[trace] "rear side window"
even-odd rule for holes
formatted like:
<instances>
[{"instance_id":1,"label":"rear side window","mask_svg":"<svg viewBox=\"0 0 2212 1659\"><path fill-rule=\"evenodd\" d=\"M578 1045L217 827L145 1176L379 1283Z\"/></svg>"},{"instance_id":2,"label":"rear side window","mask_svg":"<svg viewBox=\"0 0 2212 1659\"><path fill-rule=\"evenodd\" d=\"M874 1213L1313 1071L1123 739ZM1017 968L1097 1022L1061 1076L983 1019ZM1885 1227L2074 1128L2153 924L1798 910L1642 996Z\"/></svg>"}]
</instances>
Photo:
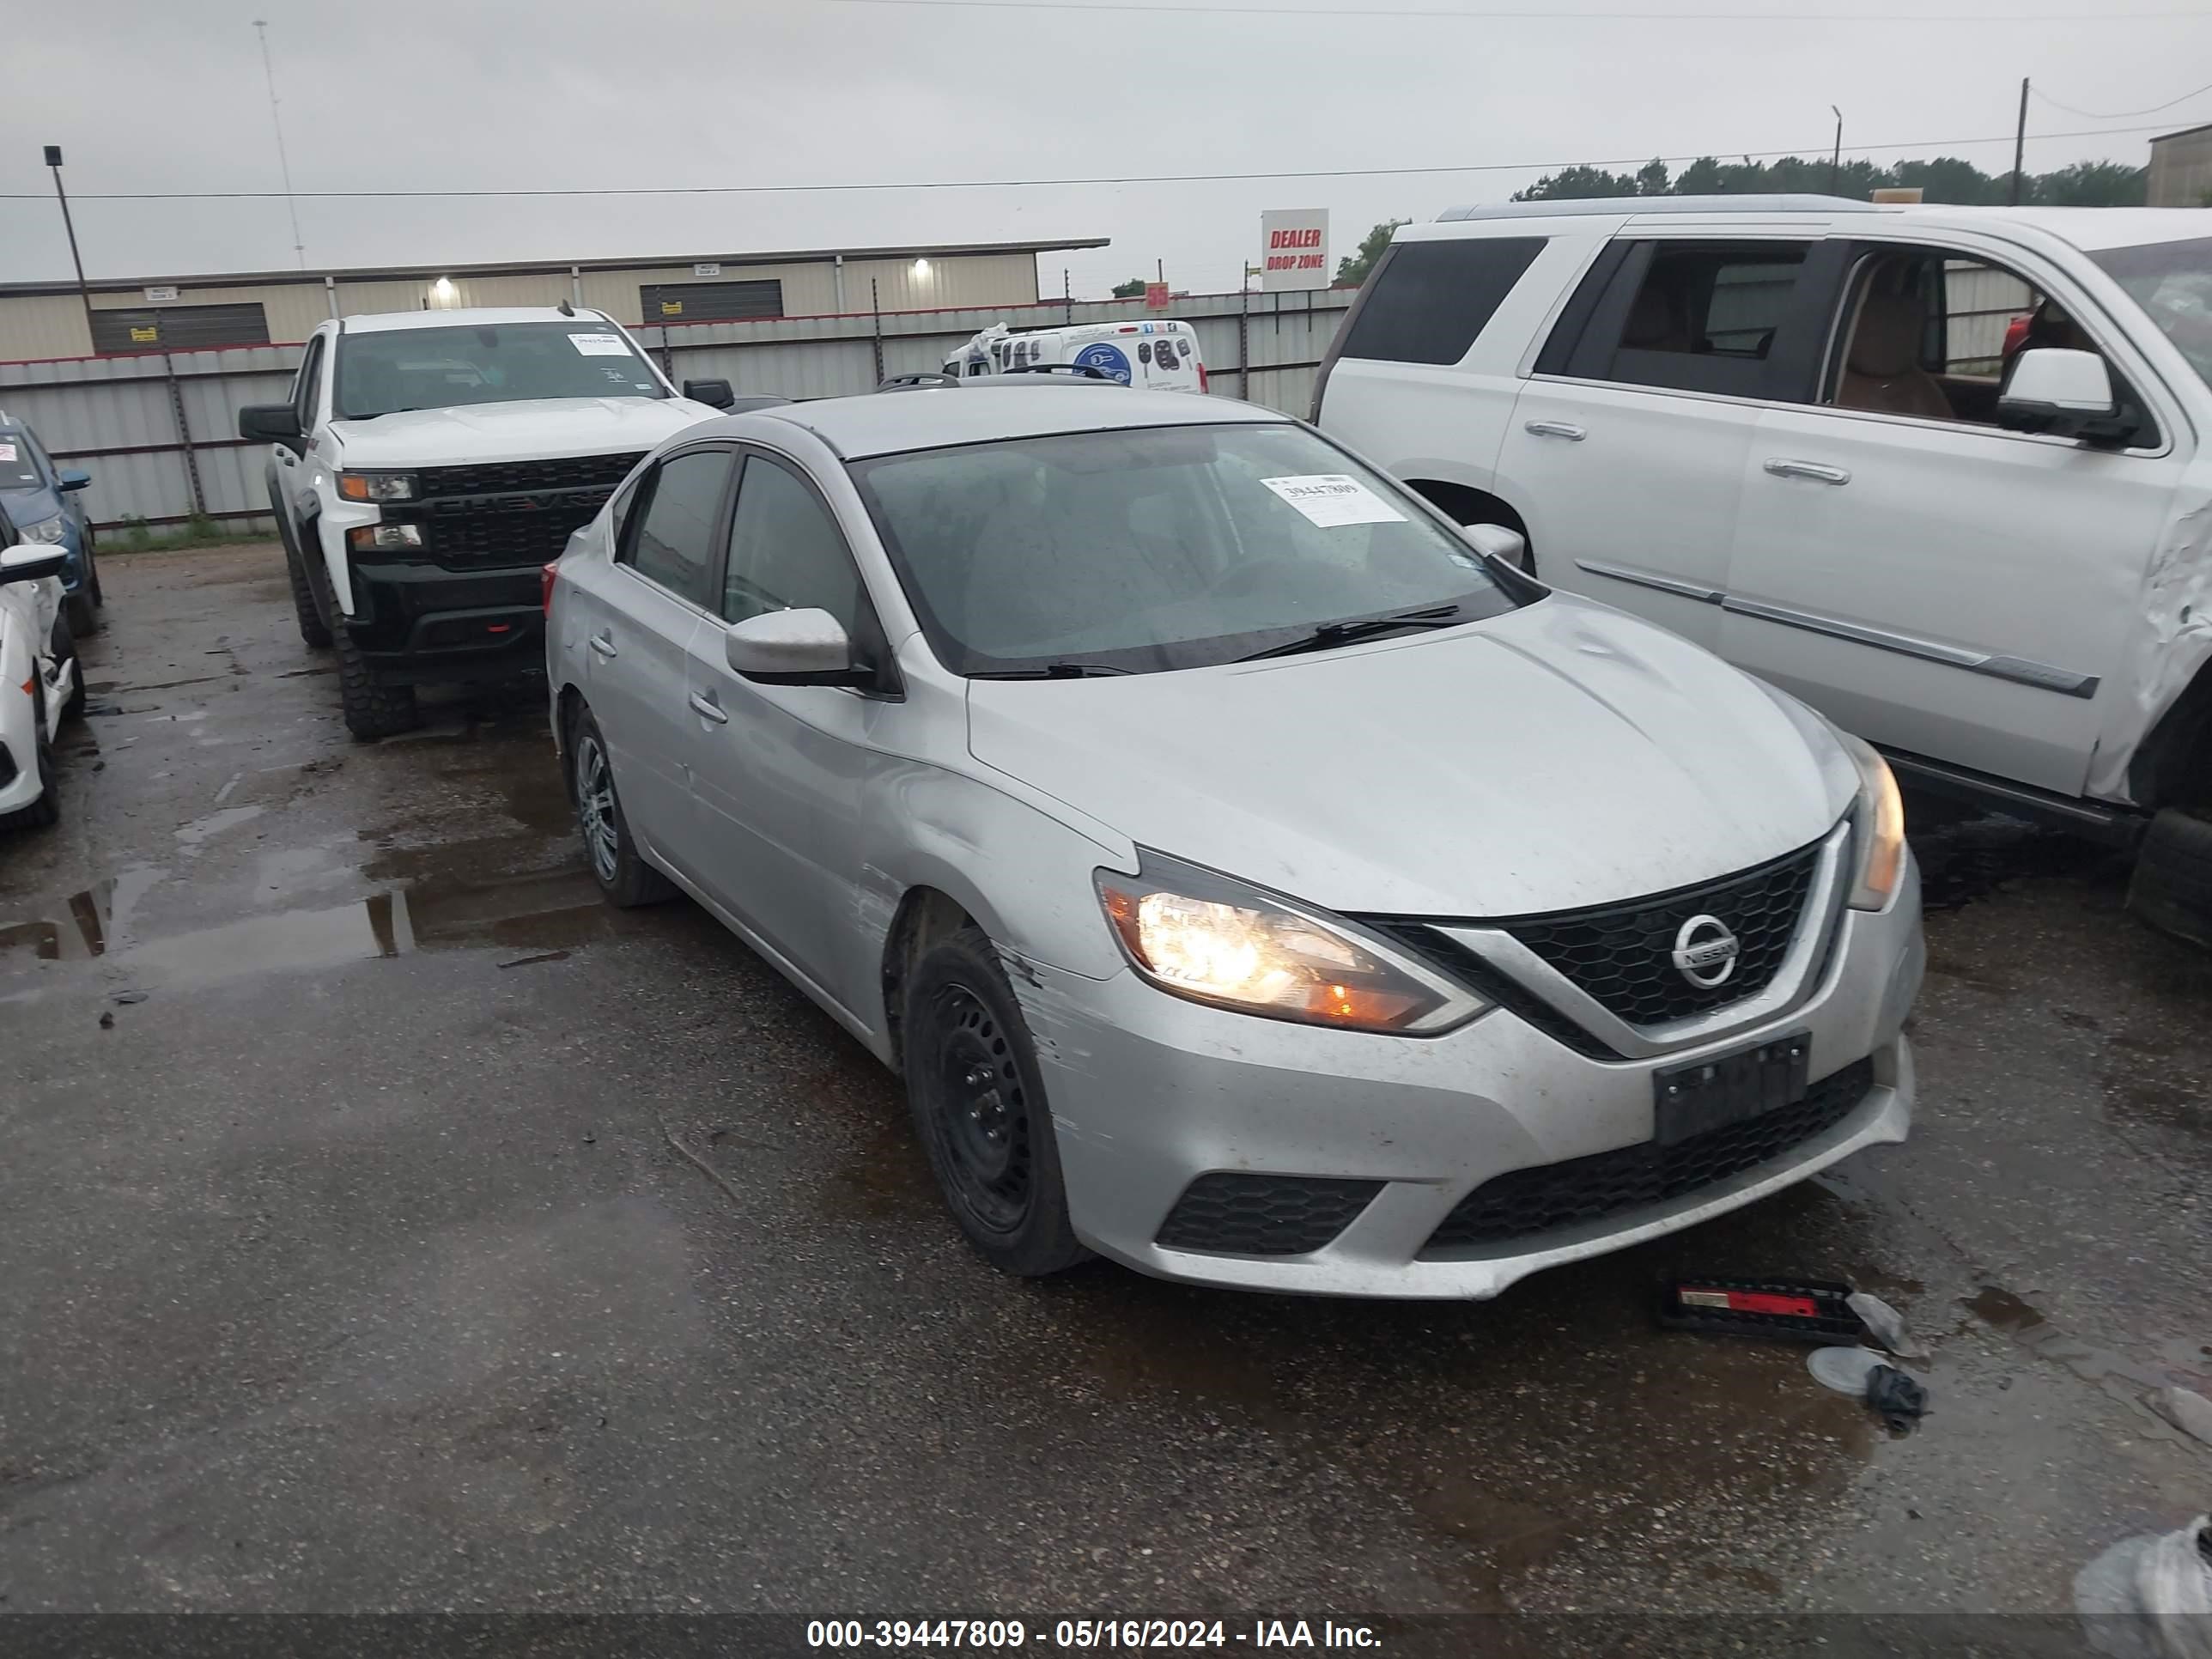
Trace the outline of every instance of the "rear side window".
<instances>
[{"instance_id":1,"label":"rear side window","mask_svg":"<svg viewBox=\"0 0 2212 1659\"><path fill-rule=\"evenodd\" d=\"M1341 355L1352 358L1441 364L1459 362L1546 243L1542 237L1473 239L1400 244L1393 247L1350 325Z\"/></svg>"},{"instance_id":2,"label":"rear side window","mask_svg":"<svg viewBox=\"0 0 2212 1659\"><path fill-rule=\"evenodd\" d=\"M734 460L732 452L717 448L680 454L664 463L644 482L637 508L633 510L623 558L643 574L683 599L703 606L709 603L709 579L722 496Z\"/></svg>"}]
</instances>

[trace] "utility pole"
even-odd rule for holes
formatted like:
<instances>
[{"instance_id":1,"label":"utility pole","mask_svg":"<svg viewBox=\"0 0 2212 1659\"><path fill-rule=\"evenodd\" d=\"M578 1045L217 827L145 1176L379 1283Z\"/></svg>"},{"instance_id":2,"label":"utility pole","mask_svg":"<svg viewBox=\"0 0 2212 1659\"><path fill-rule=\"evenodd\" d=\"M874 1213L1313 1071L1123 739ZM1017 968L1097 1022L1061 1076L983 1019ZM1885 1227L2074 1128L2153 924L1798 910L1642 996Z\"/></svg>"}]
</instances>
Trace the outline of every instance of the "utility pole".
<instances>
[{"instance_id":1,"label":"utility pole","mask_svg":"<svg viewBox=\"0 0 2212 1659\"><path fill-rule=\"evenodd\" d=\"M94 336L93 308L70 207L62 179L63 152L58 145L46 145L44 149L44 162L51 169L64 223L67 238L77 280L88 330L88 350L96 353L98 349Z\"/></svg>"},{"instance_id":2,"label":"utility pole","mask_svg":"<svg viewBox=\"0 0 2212 1659\"><path fill-rule=\"evenodd\" d=\"M1839 193L1840 157L1844 125L1844 118L1839 107L1832 105L1832 112L1837 117L1828 192L1833 196Z\"/></svg>"},{"instance_id":3,"label":"utility pole","mask_svg":"<svg viewBox=\"0 0 2212 1659\"><path fill-rule=\"evenodd\" d=\"M266 39L267 21L257 19L253 24L258 37L264 64L272 122L291 227L294 236L295 257L300 269L305 270L304 248L282 127L272 67Z\"/></svg>"},{"instance_id":4,"label":"utility pole","mask_svg":"<svg viewBox=\"0 0 2212 1659\"><path fill-rule=\"evenodd\" d=\"M1070 268L1063 267L1063 301L1065 319L1067 323L1072 324L1073 317L1072 282Z\"/></svg>"},{"instance_id":5,"label":"utility pole","mask_svg":"<svg viewBox=\"0 0 2212 1659\"><path fill-rule=\"evenodd\" d=\"M2021 82L2015 144L2014 162L2010 185L2008 199L2011 205L2020 205L2023 187L2025 131L2027 116L2030 82L2024 76Z\"/></svg>"}]
</instances>

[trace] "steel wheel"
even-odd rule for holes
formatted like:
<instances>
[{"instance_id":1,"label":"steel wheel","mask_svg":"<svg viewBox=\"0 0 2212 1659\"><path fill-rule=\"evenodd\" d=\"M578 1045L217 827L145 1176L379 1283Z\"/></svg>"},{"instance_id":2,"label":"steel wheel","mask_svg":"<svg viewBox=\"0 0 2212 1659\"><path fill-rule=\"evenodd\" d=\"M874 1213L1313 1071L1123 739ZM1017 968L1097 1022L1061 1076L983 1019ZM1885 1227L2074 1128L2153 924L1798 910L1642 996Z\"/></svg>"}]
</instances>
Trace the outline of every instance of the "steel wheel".
<instances>
[{"instance_id":1,"label":"steel wheel","mask_svg":"<svg viewBox=\"0 0 2212 1659\"><path fill-rule=\"evenodd\" d=\"M618 877L619 831L612 778L605 753L595 731L586 731L578 736L575 766L577 812L586 851L597 875L602 882L612 885Z\"/></svg>"},{"instance_id":2,"label":"steel wheel","mask_svg":"<svg viewBox=\"0 0 2212 1659\"><path fill-rule=\"evenodd\" d=\"M992 1012L969 987L957 982L941 987L933 1002L933 1051L926 1062L932 1133L939 1146L950 1194L976 1227L995 1235L1018 1232L1029 1215L1035 1183L1029 1112L1015 1054Z\"/></svg>"}]
</instances>

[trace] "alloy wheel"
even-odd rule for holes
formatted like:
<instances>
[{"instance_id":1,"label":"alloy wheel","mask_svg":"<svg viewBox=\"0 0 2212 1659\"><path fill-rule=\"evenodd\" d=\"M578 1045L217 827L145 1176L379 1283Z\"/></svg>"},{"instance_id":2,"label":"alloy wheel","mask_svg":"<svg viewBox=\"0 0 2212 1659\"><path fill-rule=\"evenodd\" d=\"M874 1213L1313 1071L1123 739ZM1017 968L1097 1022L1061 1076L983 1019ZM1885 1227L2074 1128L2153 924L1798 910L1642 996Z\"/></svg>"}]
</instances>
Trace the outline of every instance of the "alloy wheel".
<instances>
[{"instance_id":1,"label":"alloy wheel","mask_svg":"<svg viewBox=\"0 0 2212 1659\"><path fill-rule=\"evenodd\" d=\"M595 735L586 734L579 738L576 758L576 809L587 853L599 879L611 884L617 879L619 834L613 782L605 752Z\"/></svg>"}]
</instances>

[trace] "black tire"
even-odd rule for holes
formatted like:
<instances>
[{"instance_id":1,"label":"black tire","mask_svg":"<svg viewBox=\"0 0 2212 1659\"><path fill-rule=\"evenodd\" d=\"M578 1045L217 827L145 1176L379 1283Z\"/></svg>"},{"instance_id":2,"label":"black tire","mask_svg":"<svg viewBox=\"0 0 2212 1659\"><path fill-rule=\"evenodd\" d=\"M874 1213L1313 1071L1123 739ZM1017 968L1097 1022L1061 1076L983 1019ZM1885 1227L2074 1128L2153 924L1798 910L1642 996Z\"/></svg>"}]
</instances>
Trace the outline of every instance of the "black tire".
<instances>
[{"instance_id":1,"label":"black tire","mask_svg":"<svg viewBox=\"0 0 2212 1659\"><path fill-rule=\"evenodd\" d=\"M2141 846L2128 899L2129 908L2143 921L2164 933L2212 948L2212 810L2167 808L2157 813Z\"/></svg>"},{"instance_id":2,"label":"black tire","mask_svg":"<svg viewBox=\"0 0 2212 1659\"><path fill-rule=\"evenodd\" d=\"M1063 1271L1089 1258L1072 1229L1051 1116L1032 1042L993 944L971 924L930 945L907 979L902 1020L904 1075L916 1131L950 1210L972 1246L993 1266L1016 1276L1039 1277Z\"/></svg>"},{"instance_id":3,"label":"black tire","mask_svg":"<svg viewBox=\"0 0 2212 1659\"><path fill-rule=\"evenodd\" d=\"M74 625L70 606L65 605L57 617L51 638L51 650L58 664L69 664L72 669L72 687L60 713L65 720L82 716L88 696L82 660L76 647Z\"/></svg>"},{"instance_id":4,"label":"black tire","mask_svg":"<svg viewBox=\"0 0 2212 1659\"><path fill-rule=\"evenodd\" d=\"M88 526L83 532L82 557L87 569L87 582L95 610L104 608L104 591L100 576L93 535Z\"/></svg>"},{"instance_id":5,"label":"black tire","mask_svg":"<svg viewBox=\"0 0 2212 1659\"><path fill-rule=\"evenodd\" d=\"M587 862L605 898L619 908L635 908L665 902L677 895L675 884L639 855L617 791L606 742L588 708L581 708L572 723L565 746L568 757L567 781Z\"/></svg>"},{"instance_id":6,"label":"black tire","mask_svg":"<svg viewBox=\"0 0 2212 1659\"><path fill-rule=\"evenodd\" d=\"M341 626L333 641L337 653L343 718L349 732L358 740L371 741L413 730L421 723L414 686L380 684L371 666L348 631Z\"/></svg>"},{"instance_id":7,"label":"black tire","mask_svg":"<svg viewBox=\"0 0 2212 1659\"><path fill-rule=\"evenodd\" d=\"M43 687L34 696L34 719L37 728L35 763L42 789L38 799L27 806L0 817L0 830L30 830L51 827L58 822L60 814L57 775L52 744L46 730Z\"/></svg>"},{"instance_id":8,"label":"black tire","mask_svg":"<svg viewBox=\"0 0 2212 1659\"><path fill-rule=\"evenodd\" d=\"M76 592L67 596L63 609L74 635L81 639L97 634L101 625L95 599L88 575Z\"/></svg>"},{"instance_id":9,"label":"black tire","mask_svg":"<svg viewBox=\"0 0 2212 1659\"><path fill-rule=\"evenodd\" d=\"M331 631L318 607L316 594L287 518L272 501L284 555L298 629L304 644L313 649L329 648L333 642Z\"/></svg>"}]
</instances>

